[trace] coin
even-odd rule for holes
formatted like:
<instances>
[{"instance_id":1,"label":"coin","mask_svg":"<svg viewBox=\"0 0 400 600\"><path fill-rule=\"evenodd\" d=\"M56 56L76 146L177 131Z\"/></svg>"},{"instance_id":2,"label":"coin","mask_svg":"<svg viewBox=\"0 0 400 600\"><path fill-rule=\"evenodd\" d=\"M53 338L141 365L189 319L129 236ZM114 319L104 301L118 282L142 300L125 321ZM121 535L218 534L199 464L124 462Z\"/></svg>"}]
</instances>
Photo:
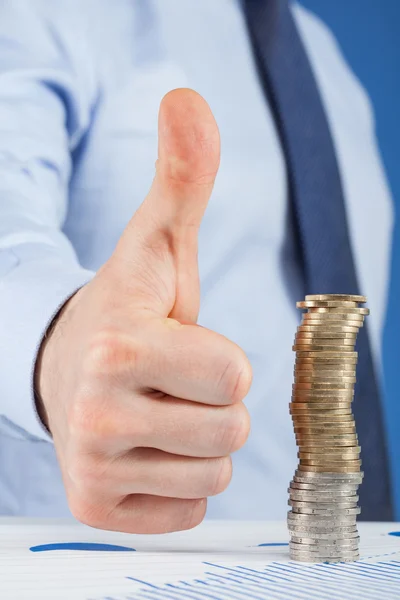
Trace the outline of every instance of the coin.
<instances>
[{"instance_id":1,"label":"coin","mask_svg":"<svg viewBox=\"0 0 400 600\"><path fill-rule=\"evenodd\" d=\"M318 356L316 352L314 357L306 356L301 357L296 353L295 368L302 367L302 368L319 369L356 369L356 365L358 361L357 357L350 357L347 352L344 358L342 353L341 355L333 357L331 352L325 357Z\"/></svg>"},{"instance_id":2,"label":"coin","mask_svg":"<svg viewBox=\"0 0 400 600\"><path fill-rule=\"evenodd\" d=\"M312 402L305 403L295 402L291 402L289 410L293 418L296 415L306 415L310 417L314 415L320 415L324 414L325 416L338 415L343 415L345 416L352 415L352 410L350 405L348 405L344 408L342 407L338 408L336 407L330 408L330 404L326 403L322 404L322 410L320 407L320 403ZM295 408L300 404L305 404L305 407Z\"/></svg>"},{"instance_id":3,"label":"coin","mask_svg":"<svg viewBox=\"0 0 400 600\"><path fill-rule=\"evenodd\" d=\"M351 527L356 527L357 515L340 515L328 516L312 515L301 513L296 513L289 509L287 516L288 525L312 527L320 531L328 528Z\"/></svg>"},{"instance_id":4,"label":"coin","mask_svg":"<svg viewBox=\"0 0 400 600\"><path fill-rule=\"evenodd\" d=\"M355 515L360 514L361 511L359 507L342 507L338 508L336 505L334 508L315 508L303 506L299 506L297 507L292 505L292 511L296 513L323 516L334 516L340 514L351 515Z\"/></svg>"},{"instance_id":5,"label":"coin","mask_svg":"<svg viewBox=\"0 0 400 600\"><path fill-rule=\"evenodd\" d=\"M365 473L361 472L357 474L346 474L342 476L334 473L320 473L316 474L310 473L307 478L313 481L337 481L341 479L345 479L347 481L351 481L362 480ZM305 478L304 473L301 474L295 471L294 477L300 477Z\"/></svg>"},{"instance_id":6,"label":"coin","mask_svg":"<svg viewBox=\"0 0 400 600\"><path fill-rule=\"evenodd\" d=\"M353 434L348 434L341 436L332 435L330 436L324 436L321 440L318 434L311 435L307 435L297 434L296 439L297 444L305 448L308 448L312 447L316 448L320 448L324 451L327 445L330 446L334 445L335 447L340 448L352 447L358 443L358 439L357 435Z\"/></svg>"},{"instance_id":7,"label":"coin","mask_svg":"<svg viewBox=\"0 0 400 600\"><path fill-rule=\"evenodd\" d=\"M294 419L299 423L308 423L310 422L314 424L316 423L320 424L327 423L354 423L354 417L352 414L344 415L332 415L314 411L311 415L307 413L302 414L292 415L292 419Z\"/></svg>"},{"instance_id":8,"label":"coin","mask_svg":"<svg viewBox=\"0 0 400 600\"><path fill-rule=\"evenodd\" d=\"M356 493L359 487L359 483L352 484L348 483L344 484L337 484L336 482L326 483L311 484L307 483L303 483L292 481L290 483L290 489L309 490L309 491L330 490L336 491L338 493Z\"/></svg>"},{"instance_id":9,"label":"coin","mask_svg":"<svg viewBox=\"0 0 400 600\"><path fill-rule=\"evenodd\" d=\"M335 294L312 294L305 296L305 301L349 301L359 303L366 303L367 300L365 296L359 295Z\"/></svg>"},{"instance_id":10,"label":"coin","mask_svg":"<svg viewBox=\"0 0 400 600\"><path fill-rule=\"evenodd\" d=\"M323 390L321 391L330 390L349 390L353 391L354 387L354 383L350 383L340 382L341 383L322 381L323 382L314 381L312 382L299 382L292 384L292 389L297 391L300 390Z\"/></svg>"},{"instance_id":11,"label":"coin","mask_svg":"<svg viewBox=\"0 0 400 600\"><path fill-rule=\"evenodd\" d=\"M339 505L341 500L343 499L354 500L353 504L358 502L359 496L354 494L352 495L336 495L332 493L320 493L307 491L305 492L297 492L293 490L290 490L290 499L296 501L302 501L312 503L324 504L330 503L333 507L337 504Z\"/></svg>"},{"instance_id":12,"label":"coin","mask_svg":"<svg viewBox=\"0 0 400 600\"><path fill-rule=\"evenodd\" d=\"M305 323L309 321L320 320L323 322L326 321L337 321L347 323L348 321L355 322L355 327L358 323L362 323L364 320L364 315L358 314L343 314L332 312L308 312L302 314L302 322ZM324 309L312 309L315 311Z\"/></svg>"},{"instance_id":13,"label":"coin","mask_svg":"<svg viewBox=\"0 0 400 600\"><path fill-rule=\"evenodd\" d=\"M332 398L316 398L292 397L292 402L290 405L290 410L291 414L306 411L304 414L313 414L313 411L320 411L321 415L323 410L327 414L331 414L331 411L338 410L342 410L347 411L342 414L351 414L351 399L330 397Z\"/></svg>"},{"instance_id":14,"label":"coin","mask_svg":"<svg viewBox=\"0 0 400 600\"><path fill-rule=\"evenodd\" d=\"M355 424L351 424L345 423L343 426L339 427L337 423L329 424L329 423L322 425L318 423L314 425L306 424L298 424L296 421L294 424L294 433L301 435L302 434L308 435L313 434L324 436L337 435L351 434L355 434L356 432Z\"/></svg>"},{"instance_id":15,"label":"coin","mask_svg":"<svg viewBox=\"0 0 400 600\"><path fill-rule=\"evenodd\" d=\"M345 346L350 348L354 350L355 343L355 339L340 337L331 338L329 337L305 337L299 334L297 334L294 339L294 344L299 346L303 345L310 346L316 345L323 346L335 346L335 350L338 347ZM303 350L300 347L299 350ZM322 350L326 350L323 347Z\"/></svg>"},{"instance_id":16,"label":"coin","mask_svg":"<svg viewBox=\"0 0 400 600\"><path fill-rule=\"evenodd\" d=\"M296 307L301 309L315 307L328 307L332 308L339 307L339 308L344 307L357 307L358 302L354 301L349 301L327 300L321 301L323 300L315 301L307 300L305 301L300 301L296 302Z\"/></svg>"},{"instance_id":17,"label":"coin","mask_svg":"<svg viewBox=\"0 0 400 600\"><path fill-rule=\"evenodd\" d=\"M358 315L367 316L370 312L368 308L360 307L308 307L308 313L316 314L328 314L351 315Z\"/></svg>"},{"instance_id":18,"label":"coin","mask_svg":"<svg viewBox=\"0 0 400 600\"><path fill-rule=\"evenodd\" d=\"M295 336L295 339L335 339L343 339L350 340L355 342L357 337L357 332L343 332L327 331L320 329L316 331L305 331L298 329Z\"/></svg>"},{"instance_id":19,"label":"coin","mask_svg":"<svg viewBox=\"0 0 400 600\"><path fill-rule=\"evenodd\" d=\"M355 527L357 515L346 515L340 514L332 516L315 516L307 514L295 513L289 510L287 514L287 521L294 525L306 525L321 529L332 527Z\"/></svg>"},{"instance_id":20,"label":"coin","mask_svg":"<svg viewBox=\"0 0 400 600\"><path fill-rule=\"evenodd\" d=\"M312 358L316 359L316 362L323 362L323 359L331 360L336 358L337 359L344 360L343 353L338 351L334 352L320 351L299 351L296 355L296 360L304 358ZM358 353L356 352L347 352L346 355L345 360L351 362L350 358L357 359Z\"/></svg>"},{"instance_id":21,"label":"coin","mask_svg":"<svg viewBox=\"0 0 400 600\"><path fill-rule=\"evenodd\" d=\"M357 538L359 535L356 525L352 526L336 527L325 528L311 527L304 525L298 526L288 522L288 528L291 535L303 535L307 533L315 539L332 539Z\"/></svg>"},{"instance_id":22,"label":"coin","mask_svg":"<svg viewBox=\"0 0 400 600\"><path fill-rule=\"evenodd\" d=\"M349 466L342 466L344 465L335 466L329 465L329 469L324 465L315 466L299 464L298 469L299 471L308 472L308 473L312 472L319 473L328 471L332 473L357 473L360 471L359 467Z\"/></svg>"},{"instance_id":23,"label":"coin","mask_svg":"<svg viewBox=\"0 0 400 600\"><path fill-rule=\"evenodd\" d=\"M337 563L348 563L356 561L359 557L359 553L354 553L351 557L347 558L342 556L340 557L333 557L319 556L315 558L310 554L304 553L297 553L292 550L289 551L290 558L297 562L312 563L318 564L323 563L328 563L332 564Z\"/></svg>"},{"instance_id":24,"label":"coin","mask_svg":"<svg viewBox=\"0 0 400 600\"><path fill-rule=\"evenodd\" d=\"M312 446L306 446L302 444L300 451L303 454L311 454L315 455L322 454L332 456L347 454L354 454L352 455L360 454L361 450L361 447L356 445L346 448L341 447L329 446L325 445L324 447ZM302 458L307 458L306 456L302 456Z\"/></svg>"},{"instance_id":25,"label":"coin","mask_svg":"<svg viewBox=\"0 0 400 600\"><path fill-rule=\"evenodd\" d=\"M311 376L301 375L295 374L295 383L311 383L309 384L326 382L338 385L343 382L349 384L356 384L356 377L325 377Z\"/></svg>"},{"instance_id":26,"label":"coin","mask_svg":"<svg viewBox=\"0 0 400 600\"><path fill-rule=\"evenodd\" d=\"M353 326L346 323L341 324L336 322L319 324L320 323L312 323L310 322L306 324L302 323L297 327L297 332L320 332L345 333L358 334L359 330L359 326L357 325Z\"/></svg>"},{"instance_id":27,"label":"coin","mask_svg":"<svg viewBox=\"0 0 400 600\"><path fill-rule=\"evenodd\" d=\"M314 343L310 344L303 343L299 343L292 346L292 350L298 352L308 351L319 352L329 352L354 353L354 345L335 345L331 344L323 345L318 345Z\"/></svg>"},{"instance_id":28,"label":"coin","mask_svg":"<svg viewBox=\"0 0 400 600\"><path fill-rule=\"evenodd\" d=\"M323 542L314 541L310 538L302 537L304 538L297 538L304 540L309 539L310 543L293 540L289 541L289 548L298 551L320 554L328 554L332 556L338 556L343 552L350 552L358 551L358 544L359 540L356 538L351 538L347 540L338 540L337 544L330 543L326 540Z\"/></svg>"},{"instance_id":29,"label":"coin","mask_svg":"<svg viewBox=\"0 0 400 600\"><path fill-rule=\"evenodd\" d=\"M301 545L303 550L308 550L320 552L322 549L331 551L344 549L345 550L353 549L353 550L358 548L359 540L359 536L347 538L337 538L336 541L333 537L329 538L319 538L296 536L292 535L289 545L295 549L295 545Z\"/></svg>"},{"instance_id":30,"label":"coin","mask_svg":"<svg viewBox=\"0 0 400 600\"><path fill-rule=\"evenodd\" d=\"M325 466L325 471L329 471L329 466L340 466L341 464L354 467L361 466L362 461L359 459L351 459L349 460L345 459L339 460L334 460L334 458L330 459L329 457L322 457L324 458L308 459L300 459L300 465L318 466L321 465Z\"/></svg>"},{"instance_id":31,"label":"coin","mask_svg":"<svg viewBox=\"0 0 400 600\"><path fill-rule=\"evenodd\" d=\"M351 449L339 452L326 449L326 452L307 452L302 449L297 454L298 458L305 460L314 460L318 461L327 458L327 454L328 452L329 462L336 462L344 460L355 460L359 458L360 454L360 450L355 450Z\"/></svg>"},{"instance_id":32,"label":"coin","mask_svg":"<svg viewBox=\"0 0 400 600\"><path fill-rule=\"evenodd\" d=\"M323 397L336 396L349 397L351 398L354 394L354 387L351 383L349 387L341 389L333 388L323 388L321 389L318 387L314 389L309 386L300 388L296 387L293 389L293 393L294 393L298 396L319 396Z\"/></svg>"}]
</instances>

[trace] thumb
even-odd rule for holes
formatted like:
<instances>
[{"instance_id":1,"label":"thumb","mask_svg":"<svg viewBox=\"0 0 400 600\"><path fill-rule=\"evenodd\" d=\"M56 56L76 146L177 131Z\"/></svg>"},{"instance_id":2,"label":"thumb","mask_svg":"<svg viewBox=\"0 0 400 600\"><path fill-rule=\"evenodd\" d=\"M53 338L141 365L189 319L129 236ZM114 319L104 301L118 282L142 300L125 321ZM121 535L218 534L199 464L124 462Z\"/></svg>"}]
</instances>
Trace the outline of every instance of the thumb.
<instances>
[{"instance_id":1,"label":"thumb","mask_svg":"<svg viewBox=\"0 0 400 600\"><path fill-rule=\"evenodd\" d=\"M200 296L197 258L198 242L198 230L212 190L219 165L220 145L218 128L209 106L199 94L190 89L177 89L167 94L160 104L158 131L158 159L156 163L156 174L149 194L128 225L115 252L129 269L125 276L129 277L137 295L146 303L146 310L151 309L163 316L170 316L184 322L195 322L198 315Z\"/></svg>"}]
</instances>

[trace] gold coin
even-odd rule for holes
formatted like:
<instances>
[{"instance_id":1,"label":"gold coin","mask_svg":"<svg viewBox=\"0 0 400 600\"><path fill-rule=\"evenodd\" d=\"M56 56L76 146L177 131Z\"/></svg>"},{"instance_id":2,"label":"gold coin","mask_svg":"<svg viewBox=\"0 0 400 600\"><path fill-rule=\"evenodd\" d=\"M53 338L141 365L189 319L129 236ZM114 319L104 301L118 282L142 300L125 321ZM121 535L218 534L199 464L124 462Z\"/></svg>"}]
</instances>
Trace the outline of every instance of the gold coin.
<instances>
[{"instance_id":1,"label":"gold coin","mask_svg":"<svg viewBox=\"0 0 400 600\"><path fill-rule=\"evenodd\" d=\"M310 416L307 414L305 415L296 415L295 418L298 423L304 422L305 423L309 422L316 423L335 423L354 422L354 415L336 415L326 416L323 414L318 414Z\"/></svg>"},{"instance_id":2,"label":"gold coin","mask_svg":"<svg viewBox=\"0 0 400 600\"><path fill-rule=\"evenodd\" d=\"M331 394L327 395L320 392L324 391L328 391L330 390L320 390L313 392L309 390L297 390L292 392L292 396L291 399L293 403L325 403L329 405L333 402L333 403L338 402L349 404L354 400L354 393L350 390L345 390L349 394ZM341 390L331 390L329 391L339 392ZM303 393L308 392L310 393Z\"/></svg>"},{"instance_id":3,"label":"gold coin","mask_svg":"<svg viewBox=\"0 0 400 600\"><path fill-rule=\"evenodd\" d=\"M312 436L310 435L320 436L318 435L329 437L329 433L334 436L341 432L344 434L356 434L356 430L355 427L343 428L337 428L331 429L324 427L300 427L294 426L294 433L300 435L298 436L305 435Z\"/></svg>"},{"instance_id":4,"label":"gold coin","mask_svg":"<svg viewBox=\"0 0 400 600\"><path fill-rule=\"evenodd\" d=\"M323 408L314 408L319 403L316 403L311 406L297 408L297 406L304 403L297 403L293 405L293 409L290 409L289 412L294 420L297 416L307 416L308 418L312 418L317 415L326 416L326 422L329 422L329 418L333 413L333 415L339 411L345 413L338 416L350 416L354 418L351 405L348 404L344 406L329 405L323 404ZM339 420L334 422L340 422ZM350 421L346 421L347 424Z\"/></svg>"},{"instance_id":5,"label":"gold coin","mask_svg":"<svg viewBox=\"0 0 400 600\"><path fill-rule=\"evenodd\" d=\"M330 308L353 307L357 307L358 302L350 301L335 301L300 301L296 302L296 307L302 309L314 307L326 307Z\"/></svg>"},{"instance_id":6,"label":"gold coin","mask_svg":"<svg viewBox=\"0 0 400 600\"><path fill-rule=\"evenodd\" d=\"M339 351L334 351L330 352L326 351L298 351L296 355L296 359L300 359L309 358L318 359L317 362L322 361L325 359L334 359L349 360L358 358L358 354L356 351L350 352L346 352L344 357L343 352Z\"/></svg>"},{"instance_id":7,"label":"gold coin","mask_svg":"<svg viewBox=\"0 0 400 600\"><path fill-rule=\"evenodd\" d=\"M320 384L316 384L315 387L310 385L306 383L302 384L292 384L292 389L294 394L299 397L305 396L306 397L312 397L312 396L325 398L330 397L338 397L351 398L354 394L354 384L343 384L344 387L339 388L336 383L336 388L330 385L323 382Z\"/></svg>"},{"instance_id":8,"label":"gold coin","mask_svg":"<svg viewBox=\"0 0 400 600\"><path fill-rule=\"evenodd\" d=\"M329 465L329 470L323 465L316 465L312 466L310 465L306 465L298 464L297 470L305 473L309 472L320 473L360 473L360 466L342 466L344 465L335 466Z\"/></svg>"},{"instance_id":9,"label":"gold coin","mask_svg":"<svg viewBox=\"0 0 400 600\"><path fill-rule=\"evenodd\" d=\"M311 445L309 446L302 444L299 451L303 453L318 454L324 454L325 456L329 456L337 454L348 453L353 453L353 454L361 452L361 447L358 445L354 445L343 449L343 447L332 445L328 445L324 447Z\"/></svg>"},{"instance_id":10,"label":"gold coin","mask_svg":"<svg viewBox=\"0 0 400 600\"><path fill-rule=\"evenodd\" d=\"M327 345L325 344L334 345L354 345L357 338L355 334L336 334L332 335L328 333L323 332L319 335L308 333L296 333L294 343L311 344L313 343Z\"/></svg>"},{"instance_id":11,"label":"gold coin","mask_svg":"<svg viewBox=\"0 0 400 600\"><path fill-rule=\"evenodd\" d=\"M297 382L292 384L292 389L297 391L298 390L318 390L327 391L336 390L340 391L353 390L355 385L352 383L347 383L343 380L338 383L334 382L330 382L324 381L320 382L316 381L308 382Z\"/></svg>"},{"instance_id":12,"label":"gold coin","mask_svg":"<svg viewBox=\"0 0 400 600\"><path fill-rule=\"evenodd\" d=\"M300 459L300 465L309 466L318 466L323 465L326 467L330 466L335 467L339 466L343 462L346 466L351 467L360 467L362 463L361 459L347 460L340 461L328 460L327 461L325 457L320 459Z\"/></svg>"},{"instance_id":13,"label":"gold coin","mask_svg":"<svg viewBox=\"0 0 400 600\"><path fill-rule=\"evenodd\" d=\"M312 301L335 301L339 302L340 301L362 303L366 303L367 299L365 296L359 295L333 294L315 294L311 295L305 295L305 302Z\"/></svg>"},{"instance_id":14,"label":"gold coin","mask_svg":"<svg viewBox=\"0 0 400 600\"><path fill-rule=\"evenodd\" d=\"M369 315L370 312L368 308L360 307L309 307L308 312L313 314L317 313L318 314L329 314L360 315L362 316Z\"/></svg>"},{"instance_id":15,"label":"gold coin","mask_svg":"<svg viewBox=\"0 0 400 600\"><path fill-rule=\"evenodd\" d=\"M294 416L301 414L311 416L315 414L320 415L318 414L333 415L352 415L352 411L351 406L342 407L338 408L337 407L325 409L314 409L314 406L310 408L305 408L297 409L295 406L294 409L290 408L290 414Z\"/></svg>"},{"instance_id":16,"label":"gold coin","mask_svg":"<svg viewBox=\"0 0 400 600\"><path fill-rule=\"evenodd\" d=\"M295 379L295 383L307 383L312 384L325 382L330 384L334 384L339 385L337 384L344 383L354 385L356 382L356 377L325 377L307 376L295 374L294 381Z\"/></svg>"},{"instance_id":17,"label":"gold coin","mask_svg":"<svg viewBox=\"0 0 400 600\"><path fill-rule=\"evenodd\" d=\"M346 408L351 410L352 404L354 400L352 397L348 398L344 397L319 397L317 396L313 397L295 396L293 393L292 396L290 406L294 409L298 409L300 404L306 406L309 410L313 411L317 410L317 406L323 406L325 410L331 410L335 408Z\"/></svg>"},{"instance_id":18,"label":"gold coin","mask_svg":"<svg viewBox=\"0 0 400 600\"><path fill-rule=\"evenodd\" d=\"M335 359L331 361L318 361L312 358L306 358L304 359L296 359L294 367L294 372L303 371L307 371L319 373L321 372L336 371L356 371L357 367L357 360L346 361L346 360L339 361Z\"/></svg>"},{"instance_id":19,"label":"gold coin","mask_svg":"<svg viewBox=\"0 0 400 600\"><path fill-rule=\"evenodd\" d=\"M354 438L357 437L357 432L355 428L328 429L323 427L318 428L318 426L310 427L294 424L295 434L296 439L299 443L299 445L307 445L305 442L313 440L323 443L327 446L334 443L337 438L338 442L342 439L352 439L354 443Z\"/></svg>"},{"instance_id":20,"label":"gold coin","mask_svg":"<svg viewBox=\"0 0 400 600\"><path fill-rule=\"evenodd\" d=\"M293 344L295 350L300 346L306 346L313 350L312 346L326 346L338 348L338 351L343 351L340 349L344 346L349 349L354 350L355 345L355 341L347 339L340 339L306 338L300 338L296 337ZM302 348L298 348L301 350Z\"/></svg>"},{"instance_id":21,"label":"gold coin","mask_svg":"<svg viewBox=\"0 0 400 600\"><path fill-rule=\"evenodd\" d=\"M289 409L290 414L294 416L301 414L311 416L315 414L319 415L324 414L328 415L337 414L348 415L352 415L351 406L347 404L344 406L339 406L327 407L324 403L322 409L320 404L314 404L311 406L305 405L300 402ZM301 408L297 408L299 403L300 407ZM316 406L318 408L313 408Z\"/></svg>"},{"instance_id":22,"label":"gold coin","mask_svg":"<svg viewBox=\"0 0 400 600\"><path fill-rule=\"evenodd\" d=\"M309 445L307 446L303 444L300 449L301 452L313 454L321 454L328 453L334 455L339 453L348 452L356 452L361 453L361 447L356 445L344 447L339 445L339 446L335 445L327 446L322 447L322 446Z\"/></svg>"},{"instance_id":23,"label":"gold coin","mask_svg":"<svg viewBox=\"0 0 400 600\"><path fill-rule=\"evenodd\" d=\"M348 421L341 423L339 422L323 424L317 422L310 424L305 424L296 422L294 424L296 431L301 429L302 430L312 431L316 430L325 432L331 431L339 433L343 430L355 431L355 422Z\"/></svg>"},{"instance_id":24,"label":"gold coin","mask_svg":"<svg viewBox=\"0 0 400 600\"><path fill-rule=\"evenodd\" d=\"M325 428L331 426L343 424L353 425L355 422L350 420L346 421L321 421L314 418L309 418L306 420L301 419L298 415L292 415L293 426L311 429L315 427Z\"/></svg>"},{"instance_id":25,"label":"gold coin","mask_svg":"<svg viewBox=\"0 0 400 600\"><path fill-rule=\"evenodd\" d=\"M352 315L352 319L348 318L344 319L337 315L323 315L316 313L305 313L301 322L301 325L319 325L321 328L327 325L347 325L347 327L355 327L359 328L364 326L364 318L354 318L358 315Z\"/></svg>"},{"instance_id":26,"label":"gold coin","mask_svg":"<svg viewBox=\"0 0 400 600\"><path fill-rule=\"evenodd\" d=\"M357 433L355 428L348 431L345 429L337 429L329 431L329 430L322 428L323 433L315 432L315 428L301 428L307 430L304 432L298 432L295 434L298 439L302 444L309 439L309 440L314 439L321 443L325 441L325 445L329 446L329 442L344 440L352 440L357 439Z\"/></svg>"},{"instance_id":27,"label":"gold coin","mask_svg":"<svg viewBox=\"0 0 400 600\"><path fill-rule=\"evenodd\" d=\"M308 323L299 325L296 332L322 332L343 333L359 334L359 326L350 326L347 324L338 324L334 322L330 323L325 322L322 326L319 323L315 324Z\"/></svg>"},{"instance_id":28,"label":"gold coin","mask_svg":"<svg viewBox=\"0 0 400 600\"><path fill-rule=\"evenodd\" d=\"M357 445L358 442L356 429L347 432L346 430L341 434L342 430L324 430L323 434L314 432L312 428L305 432L295 432L296 443L300 448L312 446L313 447L321 447L321 451L330 446L335 446L337 442L345 441L347 446L352 446ZM304 429L304 427L299 427L299 429ZM339 447L344 444L338 444Z\"/></svg>"},{"instance_id":29,"label":"gold coin","mask_svg":"<svg viewBox=\"0 0 400 600\"><path fill-rule=\"evenodd\" d=\"M346 340L352 343L355 343L357 339L357 334L353 333L339 332L333 332L333 333L320 330L320 332L309 332L297 331L295 335L295 340L304 340L308 343L310 343L310 340L316 340L318 344L320 340L333 340L335 344L340 340Z\"/></svg>"},{"instance_id":30,"label":"gold coin","mask_svg":"<svg viewBox=\"0 0 400 600\"><path fill-rule=\"evenodd\" d=\"M310 448L321 448L321 452L324 452L327 444L334 444L335 447L340 448L353 447L358 441L357 435L349 435L347 436L339 436L333 437L328 439L324 438L321 439L308 436L309 437L302 437L299 439L296 438L296 442L299 447Z\"/></svg>"},{"instance_id":31,"label":"gold coin","mask_svg":"<svg viewBox=\"0 0 400 600\"><path fill-rule=\"evenodd\" d=\"M310 311L302 314L303 323L305 321L321 320L324 321L341 321L345 322L349 321L364 322L364 315L360 314L342 313L332 312L335 310L325 309L310 309ZM318 312L326 310L328 312Z\"/></svg>"},{"instance_id":32,"label":"gold coin","mask_svg":"<svg viewBox=\"0 0 400 600\"><path fill-rule=\"evenodd\" d=\"M306 365L299 365L294 367L293 374L299 376L320 378L325 377L329 378L350 377L356 377L356 372L355 365L349 365L350 368L344 365L330 365L324 366L322 365L312 366L308 364Z\"/></svg>"},{"instance_id":33,"label":"gold coin","mask_svg":"<svg viewBox=\"0 0 400 600\"><path fill-rule=\"evenodd\" d=\"M329 345L331 344L321 345L316 344L312 344L295 344L292 346L292 350L297 352L300 351L328 352L342 352L340 353L349 352L354 352L354 345Z\"/></svg>"},{"instance_id":34,"label":"gold coin","mask_svg":"<svg viewBox=\"0 0 400 600\"><path fill-rule=\"evenodd\" d=\"M360 452L356 450L354 451L342 451L337 452L329 451L329 458L323 453L311 452L307 452L302 449L301 451L296 454L299 459L312 460L325 460L327 457L330 462L335 461L333 462L344 460L355 460L359 458Z\"/></svg>"},{"instance_id":35,"label":"gold coin","mask_svg":"<svg viewBox=\"0 0 400 600\"><path fill-rule=\"evenodd\" d=\"M302 324L306 325L311 324L315 325L319 325L324 328L328 323L331 324L335 324L337 325L342 323L345 321L337 319L329 321L325 320L324 320L320 319L312 319L314 320L307 319L303 320ZM346 321L346 325L359 328L363 327L363 322L361 321L350 320Z\"/></svg>"}]
</instances>

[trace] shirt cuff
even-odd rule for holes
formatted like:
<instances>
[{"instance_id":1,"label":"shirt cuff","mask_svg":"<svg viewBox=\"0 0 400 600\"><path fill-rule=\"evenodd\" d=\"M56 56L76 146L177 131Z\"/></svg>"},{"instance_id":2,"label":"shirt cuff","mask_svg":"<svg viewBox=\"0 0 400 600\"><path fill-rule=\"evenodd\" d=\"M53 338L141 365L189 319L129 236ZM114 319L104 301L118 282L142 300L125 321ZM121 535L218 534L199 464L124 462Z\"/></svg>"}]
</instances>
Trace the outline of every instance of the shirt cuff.
<instances>
[{"instance_id":1,"label":"shirt cuff","mask_svg":"<svg viewBox=\"0 0 400 600\"><path fill-rule=\"evenodd\" d=\"M0 412L19 429L25 430L27 436L47 441L52 441L51 436L43 424L37 412L33 387L35 366L38 352L44 335L51 322L64 303L80 288L93 278L94 273L77 265L65 264L59 259L53 258L37 261L19 262L18 256L12 250L0 252L4 259L4 252L10 252L9 259L0 261L3 265L14 261L13 269L1 279L0 308L0 317L4 324L4 333L0 348L1 371L0 384Z\"/></svg>"}]
</instances>

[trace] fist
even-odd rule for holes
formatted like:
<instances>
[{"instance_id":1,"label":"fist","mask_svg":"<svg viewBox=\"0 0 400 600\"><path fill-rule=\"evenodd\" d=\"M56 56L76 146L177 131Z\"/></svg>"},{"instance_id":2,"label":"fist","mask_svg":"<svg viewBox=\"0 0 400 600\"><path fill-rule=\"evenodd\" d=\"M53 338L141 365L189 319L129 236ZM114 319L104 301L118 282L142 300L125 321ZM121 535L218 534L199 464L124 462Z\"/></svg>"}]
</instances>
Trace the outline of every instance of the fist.
<instances>
[{"instance_id":1,"label":"fist","mask_svg":"<svg viewBox=\"0 0 400 600\"><path fill-rule=\"evenodd\" d=\"M148 195L127 226L113 254L91 281L74 295L61 312L51 334L43 344L38 362L37 383L46 422L52 434L71 511L77 519L94 527L136 533L158 533L190 528L200 523L206 511L206 497L223 492L231 478L231 453L243 446L249 431L249 417L243 402L251 383L251 368L242 350L223 336L196 325L200 299L197 260L198 229L212 190L219 163L219 135L217 126L207 103L191 90L174 90L162 100L159 116L159 150L155 177Z\"/></svg>"}]
</instances>

